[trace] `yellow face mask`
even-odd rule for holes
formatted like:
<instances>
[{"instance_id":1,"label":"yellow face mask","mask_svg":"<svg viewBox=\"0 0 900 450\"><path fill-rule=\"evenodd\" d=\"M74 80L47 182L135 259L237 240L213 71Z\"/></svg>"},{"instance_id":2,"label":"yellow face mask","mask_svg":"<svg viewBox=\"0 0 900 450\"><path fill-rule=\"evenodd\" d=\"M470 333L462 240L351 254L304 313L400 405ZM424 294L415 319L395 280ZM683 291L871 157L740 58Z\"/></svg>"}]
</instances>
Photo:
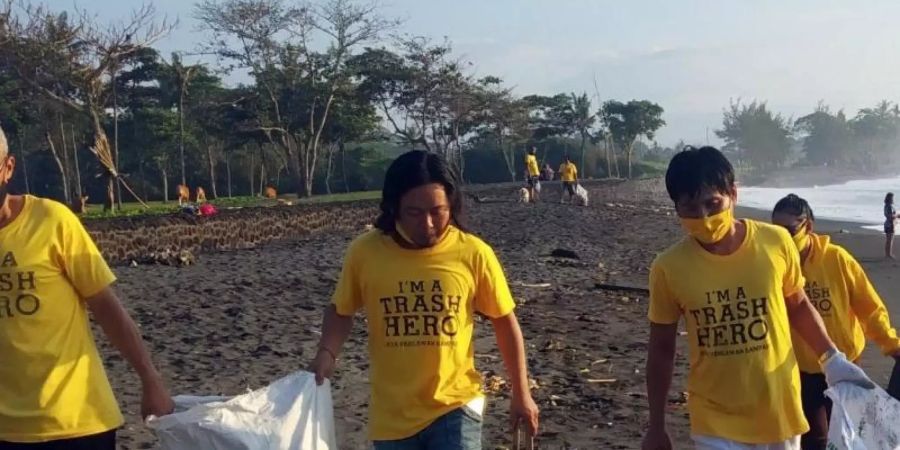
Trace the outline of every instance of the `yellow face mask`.
<instances>
[{"instance_id":1,"label":"yellow face mask","mask_svg":"<svg viewBox=\"0 0 900 450\"><path fill-rule=\"evenodd\" d=\"M721 212L711 216L700 218L680 218L682 227L690 236L705 244L712 244L721 241L729 232L733 225L734 218L733 213L733 209L729 207Z\"/></svg>"},{"instance_id":2,"label":"yellow face mask","mask_svg":"<svg viewBox=\"0 0 900 450\"><path fill-rule=\"evenodd\" d=\"M400 237L408 243L414 246L419 246L406 232L403 228L399 221L395 221L395 229ZM448 225L440 237L437 242L441 242L446 236L449 232L450 226Z\"/></svg>"},{"instance_id":3,"label":"yellow face mask","mask_svg":"<svg viewBox=\"0 0 900 450\"><path fill-rule=\"evenodd\" d=\"M791 236L793 240L799 251L805 250L809 244L811 238L808 229L807 224L808 223L804 221L799 227L795 234Z\"/></svg>"}]
</instances>

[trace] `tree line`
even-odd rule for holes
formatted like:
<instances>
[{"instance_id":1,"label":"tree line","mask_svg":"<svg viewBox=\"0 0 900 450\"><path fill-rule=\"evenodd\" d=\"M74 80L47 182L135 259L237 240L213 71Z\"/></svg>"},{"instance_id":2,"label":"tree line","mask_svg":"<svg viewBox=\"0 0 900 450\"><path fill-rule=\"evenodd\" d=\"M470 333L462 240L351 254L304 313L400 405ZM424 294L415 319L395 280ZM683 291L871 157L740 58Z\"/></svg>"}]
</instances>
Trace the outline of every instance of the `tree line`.
<instances>
[{"instance_id":1,"label":"tree line","mask_svg":"<svg viewBox=\"0 0 900 450\"><path fill-rule=\"evenodd\" d=\"M453 55L451 42L398 34L401 21L383 16L377 4L354 0L322 0L312 4L293 0L199 0L192 9L206 40L167 56L153 46L177 26L148 3L120 22L101 22L85 10L62 11L20 0L0 0L0 122L20 163L16 188L70 201L86 196L112 210L123 201L170 198L176 184L203 187L211 196L256 195L269 186L301 196L378 188L386 164L400 152L415 148L444 154L470 182L510 181L521 177L523 154L529 146L538 146L542 160L556 164L568 153L588 176L632 177L642 170L635 160L636 149L645 148L664 124L662 106L645 100L599 102L599 94L516 95L498 76L476 75L469 62ZM244 82L229 86L222 80L229 75Z\"/></svg>"},{"instance_id":2,"label":"tree line","mask_svg":"<svg viewBox=\"0 0 900 450\"><path fill-rule=\"evenodd\" d=\"M897 151L900 146L900 108L896 103L884 100L873 106L858 110L855 115L849 116L842 110L834 111L823 102L819 103L813 112L796 119L789 118L772 111L764 101L743 102L735 99L724 111L723 127L715 133L726 142L724 150L732 154L739 165L761 172L790 166L805 167L828 167L872 174L896 170L900 166Z\"/></svg>"}]
</instances>

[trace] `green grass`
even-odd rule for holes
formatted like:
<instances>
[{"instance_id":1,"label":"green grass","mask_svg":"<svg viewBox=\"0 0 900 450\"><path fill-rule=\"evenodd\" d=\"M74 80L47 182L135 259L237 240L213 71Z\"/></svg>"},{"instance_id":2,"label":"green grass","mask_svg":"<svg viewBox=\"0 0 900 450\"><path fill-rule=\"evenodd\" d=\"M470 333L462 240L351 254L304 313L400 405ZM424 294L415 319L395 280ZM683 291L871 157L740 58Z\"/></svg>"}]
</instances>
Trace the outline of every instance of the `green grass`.
<instances>
[{"instance_id":1,"label":"green grass","mask_svg":"<svg viewBox=\"0 0 900 450\"><path fill-rule=\"evenodd\" d=\"M104 212L102 204L89 204L83 218L96 218L129 217L147 215L163 215L178 212L180 208L176 200L165 203L158 201L150 201L147 208L136 202L127 202L122 204L122 209L112 212ZM285 200L301 204L318 204L338 202L380 199L381 191L363 191L356 192L316 196L309 198L297 199L296 195L281 196ZM219 208L238 207L273 206L277 204L276 200L257 197L245 196L241 197L223 197L208 201Z\"/></svg>"}]
</instances>

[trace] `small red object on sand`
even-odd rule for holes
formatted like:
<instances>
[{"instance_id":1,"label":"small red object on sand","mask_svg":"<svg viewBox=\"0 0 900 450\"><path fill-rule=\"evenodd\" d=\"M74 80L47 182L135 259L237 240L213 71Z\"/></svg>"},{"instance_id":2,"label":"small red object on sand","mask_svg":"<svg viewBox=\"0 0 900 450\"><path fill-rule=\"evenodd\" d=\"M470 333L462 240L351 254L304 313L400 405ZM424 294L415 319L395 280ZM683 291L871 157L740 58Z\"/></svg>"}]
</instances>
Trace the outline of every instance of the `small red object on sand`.
<instances>
[{"instance_id":1,"label":"small red object on sand","mask_svg":"<svg viewBox=\"0 0 900 450\"><path fill-rule=\"evenodd\" d=\"M204 203L206 204L203 204L199 207L199 211L201 216L212 216L216 214L217 214L218 210L217 209L214 205L208 203Z\"/></svg>"}]
</instances>

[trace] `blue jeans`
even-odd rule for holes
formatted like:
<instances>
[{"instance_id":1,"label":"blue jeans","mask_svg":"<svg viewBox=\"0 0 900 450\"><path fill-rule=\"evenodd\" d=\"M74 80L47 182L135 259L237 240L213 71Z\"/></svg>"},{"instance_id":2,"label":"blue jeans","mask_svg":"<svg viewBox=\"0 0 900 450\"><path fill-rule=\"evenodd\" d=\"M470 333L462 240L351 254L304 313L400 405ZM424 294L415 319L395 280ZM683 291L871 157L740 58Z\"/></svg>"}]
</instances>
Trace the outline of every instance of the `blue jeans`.
<instances>
[{"instance_id":1,"label":"blue jeans","mask_svg":"<svg viewBox=\"0 0 900 450\"><path fill-rule=\"evenodd\" d=\"M417 434L405 439L388 441L374 441L374 450L481 450L482 418L476 413L465 407L461 407L446 414L436 420Z\"/></svg>"}]
</instances>

